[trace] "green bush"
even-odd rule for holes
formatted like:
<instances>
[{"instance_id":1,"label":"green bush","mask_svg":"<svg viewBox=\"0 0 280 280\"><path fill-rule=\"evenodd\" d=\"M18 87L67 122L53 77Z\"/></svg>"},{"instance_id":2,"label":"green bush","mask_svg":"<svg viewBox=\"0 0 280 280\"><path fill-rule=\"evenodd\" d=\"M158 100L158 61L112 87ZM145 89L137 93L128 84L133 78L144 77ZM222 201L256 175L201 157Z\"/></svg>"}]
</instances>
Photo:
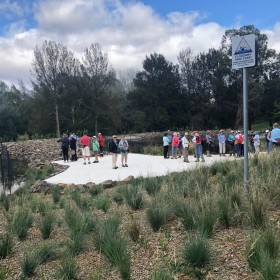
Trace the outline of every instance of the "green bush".
<instances>
[{"instance_id":1,"label":"green bush","mask_svg":"<svg viewBox=\"0 0 280 280\"><path fill-rule=\"evenodd\" d=\"M17 235L20 240L23 240L27 238L28 230L31 227L32 223L32 216L29 209L28 209L24 207L20 209L14 214L12 224L12 231Z\"/></svg>"},{"instance_id":2,"label":"green bush","mask_svg":"<svg viewBox=\"0 0 280 280\"><path fill-rule=\"evenodd\" d=\"M8 256L13 252L13 245L14 247L13 241L13 237L11 233L6 233L1 235L0 236L0 259L4 259Z\"/></svg>"},{"instance_id":3,"label":"green bush","mask_svg":"<svg viewBox=\"0 0 280 280\"><path fill-rule=\"evenodd\" d=\"M43 245L41 248L40 247L36 253L37 258L40 264L56 259L58 257L58 253L55 246L51 245Z\"/></svg>"},{"instance_id":4,"label":"green bush","mask_svg":"<svg viewBox=\"0 0 280 280\"><path fill-rule=\"evenodd\" d=\"M260 195L261 194L255 194L257 195L253 195L250 202L250 208L251 220L253 227L258 228L264 228L266 225L266 210L267 212L265 197Z\"/></svg>"},{"instance_id":5,"label":"green bush","mask_svg":"<svg viewBox=\"0 0 280 280\"><path fill-rule=\"evenodd\" d=\"M140 232L140 225L138 221L134 220L129 224L128 228L128 232L130 237L132 241L137 242L139 240Z\"/></svg>"},{"instance_id":6,"label":"green bush","mask_svg":"<svg viewBox=\"0 0 280 280\"><path fill-rule=\"evenodd\" d=\"M123 193L121 194L123 194L128 205L134 210L139 210L143 208L144 204L144 197L142 192L140 192L140 187L137 187L139 186L134 184L131 186L127 186L122 189Z\"/></svg>"},{"instance_id":7,"label":"green bush","mask_svg":"<svg viewBox=\"0 0 280 280\"><path fill-rule=\"evenodd\" d=\"M104 192L104 189L102 185L95 185L94 187L90 188L88 189L90 190L88 190L92 197L96 197L97 196L103 192Z\"/></svg>"},{"instance_id":8,"label":"green bush","mask_svg":"<svg viewBox=\"0 0 280 280\"><path fill-rule=\"evenodd\" d=\"M61 261L61 265L58 271L58 279L67 280L76 279L77 274L78 270L78 267L73 257L69 255L67 256L65 256Z\"/></svg>"},{"instance_id":9,"label":"green bush","mask_svg":"<svg viewBox=\"0 0 280 280\"><path fill-rule=\"evenodd\" d=\"M97 209L101 210L106 213L109 209L111 205L112 200L111 202L110 196L109 198L108 195L104 195L97 197L95 200L95 205Z\"/></svg>"},{"instance_id":10,"label":"green bush","mask_svg":"<svg viewBox=\"0 0 280 280\"><path fill-rule=\"evenodd\" d=\"M56 204L60 202L60 198L61 198L60 194L60 190L59 187L54 187L51 192L53 200L53 203Z\"/></svg>"},{"instance_id":11,"label":"green bush","mask_svg":"<svg viewBox=\"0 0 280 280\"><path fill-rule=\"evenodd\" d=\"M48 239L50 236L54 228L55 220L55 219L54 215L50 212L46 213L45 214L45 215L41 217L40 221L38 223L38 227L41 233L43 239Z\"/></svg>"},{"instance_id":12,"label":"green bush","mask_svg":"<svg viewBox=\"0 0 280 280\"><path fill-rule=\"evenodd\" d=\"M21 263L21 267L22 273L24 277L28 277L32 276L35 272L36 269L40 263L40 261L37 257L37 256L38 255L33 252L29 253L25 253L23 259Z\"/></svg>"},{"instance_id":13,"label":"green bush","mask_svg":"<svg viewBox=\"0 0 280 280\"><path fill-rule=\"evenodd\" d=\"M7 211L8 213L10 206L10 201L9 196L6 195L5 192L2 192L0 198L0 202L3 207L4 207L5 211Z\"/></svg>"},{"instance_id":14,"label":"green bush","mask_svg":"<svg viewBox=\"0 0 280 280\"><path fill-rule=\"evenodd\" d=\"M191 204L181 200L174 200L173 206L174 210L174 214L179 218L183 225L186 231L187 230L191 230L195 228L194 220L194 216L195 212L193 207Z\"/></svg>"},{"instance_id":15,"label":"green bush","mask_svg":"<svg viewBox=\"0 0 280 280\"><path fill-rule=\"evenodd\" d=\"M185 246L183 255L185 263L193 269L205 267L206 265L210 263L211 257L211 251L206 239L202 236L196 236L196 237L190 240Z\"/></svg>"},{"instance_id":16,"label":"green bush","mask_svg":"<svg viewBox=\"0 0 280 280\"><path fill-rule=\"evenodd\" d=\"M161 186L161 180L157 178L147 178L144 182L144 187L149 195L154 195L160 190Z\"/></svg>"}]
</instances>

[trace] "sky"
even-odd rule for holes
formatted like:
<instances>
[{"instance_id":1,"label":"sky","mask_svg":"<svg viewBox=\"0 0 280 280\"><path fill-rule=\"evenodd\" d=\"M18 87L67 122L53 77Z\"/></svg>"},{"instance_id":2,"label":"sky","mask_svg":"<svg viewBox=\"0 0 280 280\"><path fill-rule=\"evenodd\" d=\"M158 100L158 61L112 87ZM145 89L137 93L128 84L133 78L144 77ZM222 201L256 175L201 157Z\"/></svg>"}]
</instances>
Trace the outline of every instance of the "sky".
<instances>
[{"instance_id":1,"label":"sky","mask_svg":"<svg viewBox=\"0 0 280 280\"><path fill-rule=\"evenodd\" d=\"M233 28L237 29L245 25L252 24L263 33L267 34L269 47L280 53L280 0L259 1L261 0L234 1L214 0L93 0L0 0L0 79L9 85L13 84L17 86L19 81L23 81L26 85L30 84L34 48L42 46L42 41L49 40L62 44L75 53L78 58L82 58L84 50L92 44L97 43L101 46L103 52L107 53L112 67L117 71L127 71L127 69L142 70L142 61L152 53L160 53L169 61L176 63L180 51L190 48L196 54L220 46L221 39L227 29Z\"/></svg>"}]
</instances>

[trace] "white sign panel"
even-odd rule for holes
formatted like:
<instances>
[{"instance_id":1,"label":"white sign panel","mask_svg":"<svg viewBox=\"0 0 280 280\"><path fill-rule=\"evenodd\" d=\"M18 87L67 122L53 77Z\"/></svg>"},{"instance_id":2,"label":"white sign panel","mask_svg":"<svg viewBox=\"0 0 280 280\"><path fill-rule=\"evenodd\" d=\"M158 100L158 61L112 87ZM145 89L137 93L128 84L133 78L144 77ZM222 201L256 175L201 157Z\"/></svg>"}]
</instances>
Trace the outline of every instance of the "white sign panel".
<instances>
[{"instance_id":1,"label":"white sign panel","mask_svg":"<svg viewBox=\"0 0 280 280\"><path fill-rule=\"evenodd\" d=\"M256 65L256 35L254 34L249 34L251 35L241 36L237 36L232 38L232 68L235 69L243 68L248 67L252 67Z\"/></svg>"}]
</instances>

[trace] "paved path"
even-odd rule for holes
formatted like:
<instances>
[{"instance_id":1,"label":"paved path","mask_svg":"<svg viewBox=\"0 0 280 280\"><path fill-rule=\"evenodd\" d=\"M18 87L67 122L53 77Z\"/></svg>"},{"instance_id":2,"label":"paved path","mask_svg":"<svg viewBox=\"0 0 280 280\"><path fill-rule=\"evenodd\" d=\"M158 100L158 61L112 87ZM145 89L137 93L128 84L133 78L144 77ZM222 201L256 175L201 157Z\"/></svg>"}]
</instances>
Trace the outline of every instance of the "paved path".
<instances>
[{"instance_id":1,"label":"paved path","mask_svg":"<svg viewBox=\"0 0 280 280\"><path fill-rule=\"evenodd\" d=\"M151 177L167 175L172 172L188 170L193 169L199 166L209 165L216 161L232 160L235 157L221 157L218 155L214 155L211 157L205 157L206 163L196 163L193 156L189 156L190 163L184 163L182 158L174 159L165 159L161 156L157 156L128 153L128 167L121 167L120 158L120 154L117 163L119 169L112 169L111 156L107 155L99 158L99 163L92 163L89 165L83 165L83 159L79 158L77 162L64 163L63 161L55 161L56 164L69 165L69 169L46 180L47 182L56 184L61 183L72 184L70 183L79 184L85 184L89 182L93 182L97 184L101 183L107 180L115 180L120 181L131 175L135 177Z\"/></svg>"}]
</instances>

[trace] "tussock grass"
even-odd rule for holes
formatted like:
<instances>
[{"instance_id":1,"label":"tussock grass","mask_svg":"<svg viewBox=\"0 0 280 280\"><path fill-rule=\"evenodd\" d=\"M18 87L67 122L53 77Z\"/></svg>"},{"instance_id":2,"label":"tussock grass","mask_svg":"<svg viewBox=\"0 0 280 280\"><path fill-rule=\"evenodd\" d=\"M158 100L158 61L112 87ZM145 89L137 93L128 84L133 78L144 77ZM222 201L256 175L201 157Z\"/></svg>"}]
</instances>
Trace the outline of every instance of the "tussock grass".
<instances>
[{"instance_id":1,"label":"tussock grass","mask_svg":"<svg viewBox=\"0 0 280 280\"><path fill-rule=\"evenodd\" d=\"M124 196L127 204L134 210L139 210L143 208L145 202L143 193L141 191L141 185L134 183L133 185L125 186L122 187L121 190L122 195Z\"/></svg>"},{"instance_id":2,"label":"tussock grass","mask_svg":"<svg viewBox=\"0 0 280 280\"><path fill-rule=\"evenodd\" d=\"M42 216L38 223L38 227L41 233L42 237L44 240L49 238L54 228L55 222L55 217L53 213L49 211L48 212L43 215L45 216Z\"/></svg>"},{"instance_id":3,"label":"tussock grass","mask_svg":"<svg viewBox=\"0 0 280 280\"><path fill-rule=\"evenodd\" d=\"M14 246L12 233L7 232L7 233L0 235L0 259L4 259L8 256L12 254Z\"/></svg>"},{"instance_id":4,"label":"tussock grass","mask_svg":"<svg viewBox=\"0 0 280 280\"><path fill-rule=\"evenodd\" d=\"M60 266L57 273L58 275L58 279L59 279L67 280L76 279L77 274L78 272L78 268L77 264L75 260L72 256L68 255L61 260Z\"/></svg>"},{"instance_id":5,"label":"tussock grass","mask_svg":"<svg viewBox=\"0 0 280 280\"><path fill-rule=\"evenodd\" d=\"M15 213L13 217L12 224L12 231L17 235L20 240L25 240L27 237L28 233L28 229L31 227L33 218L32 217L30 210L28 208L24 207L19 209Z\"/></svg>"},{"instance_id":6,"label":"tussock grass","mask_svg":"<svg viewBox=\"0 0 280 280\"><path fill-rule=\"evenodd\" d=\"M106 213L109 209L111 205L112 202L111 198L108 197L108 195L102 195L100 196L99 196L95 199L94 204L97 209L101 210Z\"/></svg>"}]
</instances>

